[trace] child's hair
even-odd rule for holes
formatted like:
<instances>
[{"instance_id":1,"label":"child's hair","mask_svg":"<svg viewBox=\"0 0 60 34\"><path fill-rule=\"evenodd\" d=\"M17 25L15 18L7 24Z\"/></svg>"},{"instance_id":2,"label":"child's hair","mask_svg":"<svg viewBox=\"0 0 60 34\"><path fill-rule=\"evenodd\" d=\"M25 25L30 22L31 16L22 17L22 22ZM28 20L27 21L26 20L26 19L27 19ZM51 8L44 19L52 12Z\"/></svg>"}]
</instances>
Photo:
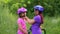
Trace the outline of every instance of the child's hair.
<instances>
[{"instance_id":1,"label":"child's hair","mask_svg":"<svg viewBox=\"0 0 60 34\"><path fill-rule=\"evenodd\" d=\"M21 14L23 13L19 13L18 15L21 19L22 18Z\"/></svg>"},{"instance_id":2,"label":"child's hair","mask_svg":"<svg viewBox=\"0 0 60 34\"><path fill-rule=\"evenodd\" d=\"M43 16L42 12L39 11L39 15L41 16L41 24L43 24L44 20L43 21Z\"/></svg>"},{"instance_id":3,"label":"child's hair","mask_svg":"<svg viewBox=\"0 0 60 34\"><path fill-rule=\"evenodd\" d=\"M44 21L42 11L39 11L38 9L39 14L41 17L41 23L42 25ZM35 10L37 10L36 8Z\"/></svg>"},{"instance_id":4,"label":"child's hair","mask_svg":"<svg viewBox=\"0 0 60 34\"><path fill-rule=\"evenodd\" d=\"M18 14L20 18L25 17L25 14L24 16L20 16L25 13L23 12Z\"/></svg>"}]
</instances>

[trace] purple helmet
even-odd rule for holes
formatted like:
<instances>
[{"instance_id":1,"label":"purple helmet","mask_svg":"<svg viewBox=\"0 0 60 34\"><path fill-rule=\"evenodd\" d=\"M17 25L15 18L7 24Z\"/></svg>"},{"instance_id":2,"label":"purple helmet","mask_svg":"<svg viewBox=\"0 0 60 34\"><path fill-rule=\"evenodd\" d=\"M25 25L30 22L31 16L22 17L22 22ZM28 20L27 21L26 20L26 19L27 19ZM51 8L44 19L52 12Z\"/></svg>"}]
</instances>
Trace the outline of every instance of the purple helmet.
<instances>
[{"instance_id":1,"label":"purple helmet","mask_svg":"<svg viewBox=\"0 0 60 34\"><path fill-rule=\"evenodd\" d=\"M17 14L19 14L23 12L26 12L28 10L26 8L22 7L18 9Z\"/></svg>"},{"instance_id":2,"label":"purple helmet","mask_svg":"<svg viewBox=\"0 0 60 34\"><path fill-rule=\"evenodd\" d=\"M42 12L44 11L44 8L42 6L38 5L34 6L35 11L36 10L40 10L38 11Z\"/></svg>"}]
</instances>

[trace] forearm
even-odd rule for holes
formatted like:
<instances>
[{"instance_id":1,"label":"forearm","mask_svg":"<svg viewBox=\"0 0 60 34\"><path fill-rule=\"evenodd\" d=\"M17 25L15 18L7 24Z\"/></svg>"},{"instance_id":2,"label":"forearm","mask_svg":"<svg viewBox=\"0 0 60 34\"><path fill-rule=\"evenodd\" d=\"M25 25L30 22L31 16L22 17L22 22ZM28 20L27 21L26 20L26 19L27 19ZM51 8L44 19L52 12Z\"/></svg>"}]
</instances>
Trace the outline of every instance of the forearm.
<instances>
[{"instance_id":1,"label":"forearm","mask_svg":"<svg viewBox=\"0 0 60 34\"><path fill-rule=\"evenodd\" d=\"M28 18L27 20L29 24L33 24L35 22L33 21L35 20L31 19Z\"/></svg>"},{"instance_id":2,"label":"forearm","mask_svg":"<svg viewBox=\"0 0 60 34\"><path fill-rule=\"evenodd\" d=\"M27 17L25 17L25 19L29 24L33 24L35 22L34 19L30 19Z\"/></svg>"},{"instance_id":3,"label":"forearm","mask_svg":"<svg viewBox=\"0 0 60 34\"><path fill-rule=\"evenodd\" d=\"M24 28L19 28L24 34L28 34L27 30L22 29Z\"/></svg>"},{"instance_id":4,"label":"forearm","mask_svg":"<svg viewBox=\"0 0 60 34\"><path fill-rule=\"evenodd\" d=\"M31 23L31 20L29 18L27 19L28 23Z\"/></svg>"}]
</instances>

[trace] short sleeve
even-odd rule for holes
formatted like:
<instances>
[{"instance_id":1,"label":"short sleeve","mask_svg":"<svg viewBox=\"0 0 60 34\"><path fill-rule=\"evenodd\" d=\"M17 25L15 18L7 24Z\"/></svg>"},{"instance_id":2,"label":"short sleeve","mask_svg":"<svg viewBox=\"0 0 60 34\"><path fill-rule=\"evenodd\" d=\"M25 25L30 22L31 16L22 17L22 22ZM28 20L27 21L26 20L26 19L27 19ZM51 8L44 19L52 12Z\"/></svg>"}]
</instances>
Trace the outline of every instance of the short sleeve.
<instances>
[{"instance_id":1,"label":"short sleeve","mask_svg":"<svg viewBox=\"0 0 60 34\"><path fill-rule=\"evenodd\" d=\"M21 24L22 20L21 22L21 19L18 19L17 22L17 24Z\"/></svg>"},{"instance_id":2,"label":"short sleeve","mask_svg":"<svg viewBox=\"0 0 60 34\"><path fill-rule=\"evenodd\" d=\"M41 22L41 20L40 16L35 16L34 18L35 22Z\"/></svg>"}]
</instances>

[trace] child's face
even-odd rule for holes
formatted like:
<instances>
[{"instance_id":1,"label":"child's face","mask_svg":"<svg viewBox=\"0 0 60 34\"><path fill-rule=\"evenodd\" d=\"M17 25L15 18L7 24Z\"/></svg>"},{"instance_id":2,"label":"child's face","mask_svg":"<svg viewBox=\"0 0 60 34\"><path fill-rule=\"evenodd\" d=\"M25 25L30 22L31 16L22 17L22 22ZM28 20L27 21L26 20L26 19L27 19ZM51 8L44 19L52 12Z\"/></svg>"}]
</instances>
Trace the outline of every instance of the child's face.
<instances>
[{"instance_id":1,"label":"child's face","mask_svg":"<svg viewBox=\"0 0 60 34\"><path fill-rule=\"evenodd\" d=\"M34 10L35 15L38 15L39 14L38 10Z\"/></svg>"},{"instance_id":2,"label":"child's face","mask_svg":"<svg viewBox=\"0 0 60 34\"><path fill-rule=\"evenodd\" d=\"M20 15L23 17L27 16L26 15L26 12L24 12Z\"/></svg>"}]
</instances>

